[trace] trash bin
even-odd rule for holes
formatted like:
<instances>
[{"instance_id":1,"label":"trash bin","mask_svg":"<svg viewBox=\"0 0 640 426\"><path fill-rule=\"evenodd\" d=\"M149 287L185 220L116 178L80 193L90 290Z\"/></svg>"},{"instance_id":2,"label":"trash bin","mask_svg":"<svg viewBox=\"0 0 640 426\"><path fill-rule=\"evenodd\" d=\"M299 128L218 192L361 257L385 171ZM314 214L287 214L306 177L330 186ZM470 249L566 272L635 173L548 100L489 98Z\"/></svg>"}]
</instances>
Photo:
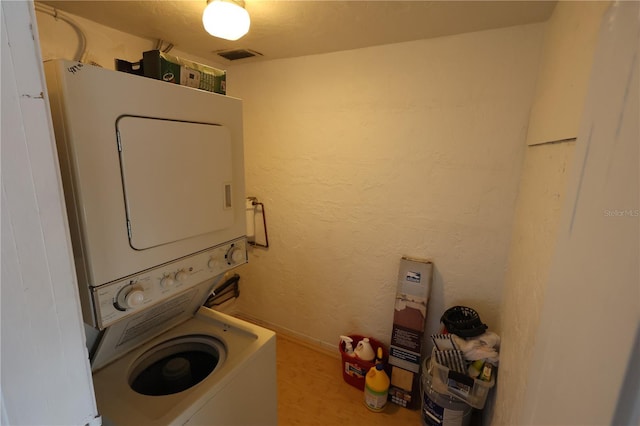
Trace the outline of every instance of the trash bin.
<instances>
[{"instance_id":1,"label":"trash bin","mask_svg":"<svg viewBox=\"0 0 640 426\"><path fill-rule=\"evenodd\" d=\"M459 399L448 394L446 386L434 380L430 366L430 362L431 358L427 358L424 362L422 368L422 378L421 382L422 392L422 426L439 426L443 425L452 426L468 426L471 420L473 408L469 405Z\"/></svg>"}]
</instances>

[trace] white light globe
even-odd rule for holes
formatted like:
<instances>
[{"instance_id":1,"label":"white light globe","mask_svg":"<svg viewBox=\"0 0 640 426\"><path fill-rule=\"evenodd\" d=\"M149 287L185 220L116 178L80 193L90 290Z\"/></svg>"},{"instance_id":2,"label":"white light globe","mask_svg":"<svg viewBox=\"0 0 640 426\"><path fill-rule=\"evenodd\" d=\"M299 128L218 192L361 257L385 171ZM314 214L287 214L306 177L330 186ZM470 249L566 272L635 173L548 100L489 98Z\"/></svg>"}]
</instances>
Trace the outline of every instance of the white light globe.
<instances>
[{"instance_id":1,"label":"white light globe","mask_svg":"<svg viewBox=\"0 0 640 426\"><path fill-rule=\"evenodd\" d=\"M250 25L250 18L248 12L242 7L230 1L220 0L213 0L208 4L203 13L203 24L206 31L213 36L229 40L237 40L248 32Z\"/></svg>"}]
</instances>

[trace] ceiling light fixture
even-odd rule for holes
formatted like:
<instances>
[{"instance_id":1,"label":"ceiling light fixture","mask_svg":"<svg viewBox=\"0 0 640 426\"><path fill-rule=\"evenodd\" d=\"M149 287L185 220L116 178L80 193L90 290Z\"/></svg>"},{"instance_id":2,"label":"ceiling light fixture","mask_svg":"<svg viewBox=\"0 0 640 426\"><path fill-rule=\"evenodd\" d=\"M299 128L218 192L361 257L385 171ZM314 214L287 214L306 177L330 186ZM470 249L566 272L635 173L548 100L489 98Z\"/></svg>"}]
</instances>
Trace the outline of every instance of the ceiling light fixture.
<instances>
[{"instance_id":1,"label":"ceiling light fixture","mask_svg":"<svg viewBox=\"0 0 640 426\"><path fill-rule=\"evenodd\" d=\"M205 30L211 35L228 40L236 40L242 37L248 32L250 25L250 18L245 6L244 0L208 0L202 17Z\"/></svg>"}]
</instances>

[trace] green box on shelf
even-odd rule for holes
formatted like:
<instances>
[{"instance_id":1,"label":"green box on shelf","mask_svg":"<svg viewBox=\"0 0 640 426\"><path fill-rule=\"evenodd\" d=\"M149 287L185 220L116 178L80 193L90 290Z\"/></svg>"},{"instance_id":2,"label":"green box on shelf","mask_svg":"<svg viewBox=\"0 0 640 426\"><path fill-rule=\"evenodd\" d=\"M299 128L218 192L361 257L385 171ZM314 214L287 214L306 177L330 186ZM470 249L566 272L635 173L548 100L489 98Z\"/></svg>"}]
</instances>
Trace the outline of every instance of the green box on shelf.
<instances>
[{"instance_id":1,"label":"green box on shelf","mask_svg":"<svg viewBox=\"0 0 640 426\"><path fill-rule=\"evenodd\" d=\"M226 94L226 71L173 56L157 50L143 52L144 76L152 78L220 94Z\"/></svg>"}]
</instances>

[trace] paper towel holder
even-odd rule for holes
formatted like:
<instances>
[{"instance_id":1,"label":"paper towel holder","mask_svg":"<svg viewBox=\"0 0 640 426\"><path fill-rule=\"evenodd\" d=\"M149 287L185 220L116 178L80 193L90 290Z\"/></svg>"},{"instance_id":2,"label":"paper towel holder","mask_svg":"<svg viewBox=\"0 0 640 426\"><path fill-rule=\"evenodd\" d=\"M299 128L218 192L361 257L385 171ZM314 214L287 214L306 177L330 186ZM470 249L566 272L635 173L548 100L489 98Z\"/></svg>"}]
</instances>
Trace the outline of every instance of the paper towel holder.
<instances>
[{"instance_id":1,"label":"paper towel holder","mask_svg":"<svg viewBox=\"0 0 640 426\"><path fill-rule=\"evenodd\" d=\"M254 247L269 248L265 208L263 203L258 201L257 197L246 197L246 210L247 232L248 243ZM254 225L256 208L259 208L263 220L264 240L264 244L256 242L254 233L255 229Z\"/></svg>"}]
</instances>

